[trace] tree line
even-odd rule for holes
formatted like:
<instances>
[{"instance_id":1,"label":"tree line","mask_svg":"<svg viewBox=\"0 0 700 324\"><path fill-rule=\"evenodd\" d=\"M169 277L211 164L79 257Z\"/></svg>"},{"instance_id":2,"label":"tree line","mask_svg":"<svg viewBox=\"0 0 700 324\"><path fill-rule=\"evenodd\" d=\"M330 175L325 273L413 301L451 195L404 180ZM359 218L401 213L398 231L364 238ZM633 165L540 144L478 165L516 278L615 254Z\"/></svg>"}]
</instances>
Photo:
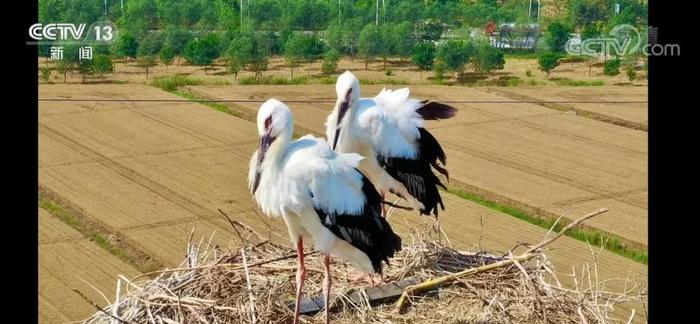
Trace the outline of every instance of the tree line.
<instances>
[{"instance_id":1,"label":"tree line","mask_svg":"<svg viewBox=\"0 0 700 324\"><path fill-rule=\"evenodd\" d=\"M237 75L243 69L252 71L258 76L266 70L269 58L282 55L291 68L291 76L300 63L323 59L322 70L331 74L341 56L364 60L366 68L371 60L381 58L385 71L388 57L398 57L403 62L411 62L422 70L433 70L438 78L449 72L459 74L470 64L476 72L485 73L502 67L503 53L489 45L486 36L473 37L471 30L482 30L489 21L526 23L532 19L537 7L528 9L528 1L475 0L471 1L445 0L243 0L128 0L120 1L108 0L106 9L103 1L63 0L39 0L40 22L88 22L108 19L119 26L119 36L113 46L98 49L99 55L135 60L147 70L159 59L164 65L179 64L180 57L193 65L208 66L218 59L223 58L229 71ZM552 53L561 53L570 32L581 31L588 37L600 35L616 24L628 22L636 26L646 24L646 4L637 0L564 0L556 3L564 9L551 20L545 33L546 46ZM40 48L40 55L48 56L47 45ZM448 31L459 36L455 40L444 36ZM614 3L621 4L621 13L615 12Z\"/></svg>"}]
</instances>

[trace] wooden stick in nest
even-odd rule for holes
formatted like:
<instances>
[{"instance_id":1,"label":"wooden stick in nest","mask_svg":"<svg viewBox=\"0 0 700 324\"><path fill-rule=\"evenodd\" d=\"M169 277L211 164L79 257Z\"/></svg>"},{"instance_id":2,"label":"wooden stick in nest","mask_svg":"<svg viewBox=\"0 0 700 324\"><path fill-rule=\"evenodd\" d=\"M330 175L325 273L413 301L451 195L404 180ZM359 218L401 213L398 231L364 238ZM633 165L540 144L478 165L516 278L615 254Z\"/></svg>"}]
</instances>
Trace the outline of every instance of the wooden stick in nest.
<instances>
[{"instance_id":1,"label":"wooden stick in nest","mask_svg":"<svg viewBox=\"0 0 700 324\"><path fill-rule=\"evenodd\" d=\"M254 324L258 321L256 319L255 302L255 297L253 291L252 285L251 284L249 271L245 254L245 248L241 248L242 259L247 286L246 285L249 295L249 299L251 311L251 315L252 323Z\"/></svg>"},{"instance_id":2,"label":"wooden stick in nest","mask_svg":"<svg viewBox=\"0 0 700 324\"><path fill-rule=\"evenodd\" d=\"M565 234L568 230L593 217L607 212L608 208L601 208L582 217L566 226L556 235L548 239L545 239L540 243L532 247L520 255L510 259L507 259L482 266L468 269L455 273L436 278L414 285L406 287L397 302L395 308L400 313L404 313L409 297L417 293L435 289L447 283L450 283L475 274L495 269L518 262L524 262L529 260L538 255L540 249L556 240Z\"/></svg>"}]
</instances>

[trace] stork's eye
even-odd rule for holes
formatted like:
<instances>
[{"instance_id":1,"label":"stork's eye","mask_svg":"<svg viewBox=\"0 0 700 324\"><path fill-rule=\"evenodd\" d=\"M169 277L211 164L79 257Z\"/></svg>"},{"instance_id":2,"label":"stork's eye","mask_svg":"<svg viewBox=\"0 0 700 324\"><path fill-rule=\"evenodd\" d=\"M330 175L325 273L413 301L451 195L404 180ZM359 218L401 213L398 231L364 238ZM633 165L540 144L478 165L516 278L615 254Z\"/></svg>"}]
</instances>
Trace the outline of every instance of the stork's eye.
<instances>
[{"instance_id":1,"label":"stork's eye","mask_svg":"<svg viewBox=\"0 0 700 324\"><path fill-rule=\"evenodd\" d=\"M265 129L270 129L272 121L272 117L270 115L265 121Z\"/></svg>"}]
</instances>

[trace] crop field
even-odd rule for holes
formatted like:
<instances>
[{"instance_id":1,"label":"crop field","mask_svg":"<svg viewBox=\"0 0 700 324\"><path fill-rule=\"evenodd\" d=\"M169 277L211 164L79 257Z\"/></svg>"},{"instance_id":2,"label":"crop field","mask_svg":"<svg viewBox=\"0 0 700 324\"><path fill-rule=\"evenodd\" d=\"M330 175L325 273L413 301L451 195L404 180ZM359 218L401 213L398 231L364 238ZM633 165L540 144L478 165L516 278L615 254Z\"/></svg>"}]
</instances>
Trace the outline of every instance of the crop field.
<instances>
[{"instance_id":1,"label":"crop field","mask_svg":"<svg viewBox=\"0 0 700 324\"><path fill-rule=\"evenodd\" d=\"M213 236L213 242L223 250L238 240L219 210L282 243L288 241L283 221L263 217L250 197L246 181L248 161L258 142L254 122L221 112L199 103L181 102L39 102L39 184L80 208L86 217L117 234L161 264L173 268L182 262L190 234L195 228L195 238ZM446 149L452 185L484 193L492 198L558 215L568 210L567 217L575 218L604 206L611 211L591 221L590 225L646 246L646 188L647 162L646 133L568 114L532 104L456 104L459 112L455 119L427 124ZM61 249L40 258L40 279L54 286L40 291L42 322L50 323L80 319L92 311L82 298L52 278L69 278L79 266L86 279L113 299L116 274L134 275L138 271L108 253L79 254L83 249ZM506 251L519 242L539 243L548 230L449 193L444 193L446 209L441 215L441 224L454 248ZM566 236L549 247L552 261L562 275L583 273L582 266L596 258L596 273L609 289L624 290L626 277L645 283L648 266ZM189 89L201 96L226 99L256 99L307 100L335 98L332 84L307 86L197 86ZM184 99L148 85L39 85L39 98L146 99ZM438 100L504 100L500 96L476 89L425 85L412 87L413 96ZM290 104L300 130L320 133L332 103ZM92 249L101 249L44 211L40 213L40 243L59 239L84 243ZM433 224L429 218L401 211L393 214L391 222L404 236L414 227L423 229ZM248 114L256 112L259 103L236 103L230 105ZM365 95L378 91L379 86L364 86ZM42 243L41 251L52 249L48 243ZM101 296L89 295L92 300L101 302Z\"/></svg>"},{"instance_id":2,"label":"crop field","mask_svg":"<svg viewBox=\"0 0 700 324\"><path fill-rule=\"evenodd\" d=\"M117 275L121 274L127 277L133 277L139 273L134 267L125 263L85 238L78 232L44 209L39 208L39 299L39 323L61 323L87 317L96 310L71 289L77 288L89 298L102 306L108 303L88 285L93 285L112 300L115 293Z\"/></svg>"},{"instance_id":3,"label":"crop field","mask_svg":"<svg viewBox=\"0 0 700 324\"><path fill-rule=\"evenodd\" d=\"M647 130L648 124L647 95L647 87L639 87L601 86L599 87L573 87L569 88L535 87L523 88L513 87L506 89L493 88L488 90L516 100L535 100L560 102L555 104L555 108L577 110L584 114L589 113L595 114L591 118L609 118L611 122L634 129Z\"/></svg>"},{"instance_id":4,"label":"crop field","mask_svg":"<svg viewBox=\"0 0 700 324\"><path fill-rule=\"evenodd\" d=\"M447 121L431 122L427 126L441 142L447 152L451 186L475 192L494 200L506 203L534 213L556 218L567 211L567 217L573 218L600 205L610 208L609 215L591 221L589 225L618 236L633 246L645 247L647 240L647 132L640 131L566 113L531 103L483 103L487 101L509 101L513 99L486 92L478 88L452 87L427 85L410 87L412 96L439 101L471 100L479 102L453 104L459 111L456 117ZM299 85L295 86L190 86L191 91L204 98L231 100L263 100L267 98L317 100L335 100L333 85ZM304 130L323 134L325 117L334 103L290 103L297 125ZM259 103L251 102L228 103L251 113L257 110ZM382 86L363 86L363 95L369 96L381 90ZM645 87L628 87L638 92L638 97L645 96ZM543 91L542 98L554 99ZM576 91L558 88L563 93Z\"/></svg>"}]
</instances>

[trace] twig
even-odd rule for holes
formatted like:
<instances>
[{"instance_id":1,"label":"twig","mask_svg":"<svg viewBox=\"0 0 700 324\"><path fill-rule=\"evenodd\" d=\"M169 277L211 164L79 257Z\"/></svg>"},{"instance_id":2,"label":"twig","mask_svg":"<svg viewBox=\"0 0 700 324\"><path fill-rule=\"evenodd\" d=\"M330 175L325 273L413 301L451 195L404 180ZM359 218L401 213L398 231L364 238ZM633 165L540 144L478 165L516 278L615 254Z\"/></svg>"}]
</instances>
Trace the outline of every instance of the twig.
<instances>
[{"instance_id":1,"label":"twig","mask_svg":"<svg viewBox=\"0 0 700 324\"><path fill-rule=\"evenodd\" d=\"M133 285L132 281L133 282L141 278L155 274L160 274L176 272L183 271L208 269L216 267L220 267L233 266L232 270L238 270L243 269L243 265L236 263L221 263L205 266L191 267L187 267L168 269L152 271L147 273L142 274L128 281L129 285ZM297 257L296 253L290 254L284 256L252 263L247 267L254 267L269 263L283 260ZM304 257L315 253L317 252L314 251L304 253Z\"/></svg>"},{"instance_id":2,"label":"twig","mask_svg":"<svg viewBox=\"0 0 700 324\"><path fill-rule=\"evenodd\" d=\"M538 250L556 240L565 234L567 231L581 223L591 218L604 213L609 210L606 208L602 208L597 211L592 212L580 218L564 227L558 234L534 246L525 252L526 253L532 252Z\"/></svg>"},{"instance_id":3,"label":"twig","mask_svg":"<svg viewBox=\"0 0 700 324\"><path fill-rule=\"evenodd\" d=\"M231 226L234 230L238 237L241 242L242 245L245 245L245 241L242 237L240 233L234 223L232 219L225 213L220 209L217 209L228 221Z\"/></svg>"},{"instance_id":4,"label":"twig","mask_svg":"<svg viewBox=\"0 0 700 324\"><path fill-rule=\"evenodd\" d=\"M631 324L635 316L636 309L632 309L631 314L627 322L627 324Z\"/></svg>"},{"instance_id":5,"label":"twig","mask_svg":"<svg viewBox=\"0 0 700 324\"><path fill-rule=\"evenodd\" d=\"M577 313L581 319L584 324L588 324L588 322L585 317L582 311L582 308L580 307L577 308Z\"/></svg>"},{"instance_id":6,"label":"twig","mask_svg":"<svg viewBox=\"0 0 700 324\"><path fill-rule=\"evenodd\" d=\"M112 306L113 315L118 318L119 318L119 312L118 314L120 300L121 288L121 281L118 277L117 280L117 286L115 295L115 301L113 305Z\"/></svg>"},{"instance_id":7,"label":"twig","mask_svg":"<svg viewBox=\"0 0 700 324\"><path fill-rule=\"evenodd\" d=\"M96 292L104 299L107 304L109 304L109 301L104 293L98 289L98 288L91 284L87 281L79 277L74 275L74 277L80 280L84 283L90 287Z\"/></svg>"},{"instance_id":8,"label":"twig","mask_svg":"<svg viewBox=\"0 0 700 324\"><path fill-rule=\"evenodd\" d=\"M432 279L418 284L406 287L396 304L396 308L400 314L403 312L407 303L409 296L415 293L429 290L447 283L482 272L487 271L511 264L518 260L520 262L529 260L537 255L535 252L559 238L568 230L586 220L608 211L607 209L604 208L588 214L575 221L563 228L561 232L551 238L545 240L529 249L524 253L514 258L508 259L485 265L480 267L467 269L459 272Z\"/></svg>"},{"instance_id":9,"label":"twig","mask_svg":"<svg viewBox=\"0 0 700 324\"><path fill-rule=\"evenodd\" d=\"M246 280L248 293L249 293L249 299L251 311L252 324L256 324L255 298L250 280L250 276L247 264L247 262L245 254L245 248L241 248L241 252L243 265L245 273Z\"/></svg>"},{"instance_id":10,"label":"twig","mask_svg":"<svg viewBox=\"0 0 700 324\"><path fill-rule=\"evenodd\" d=\"M73 288L72 290L81 296L84 300L90 304L99 311L118 321L122 323L126 323L130 324L131 323L127 321L120 318L116 317L105 310L81 293L78 289Z\"/></svg>"},{"instance_id":11,"label":"twig","mask_svg":"<svg viewBox=\"0 0 700 324\"><path fill-rule=\"evenodd\" d=\"M196 224L194 225L192 229L190 235L187 246L187 256L186 254L188 265L191 267L195 266L194 265L194 263L191 258L192 256L193 247L192 244L193 236L195 232L196 228Z\"/></svg>"}]
</instances>

